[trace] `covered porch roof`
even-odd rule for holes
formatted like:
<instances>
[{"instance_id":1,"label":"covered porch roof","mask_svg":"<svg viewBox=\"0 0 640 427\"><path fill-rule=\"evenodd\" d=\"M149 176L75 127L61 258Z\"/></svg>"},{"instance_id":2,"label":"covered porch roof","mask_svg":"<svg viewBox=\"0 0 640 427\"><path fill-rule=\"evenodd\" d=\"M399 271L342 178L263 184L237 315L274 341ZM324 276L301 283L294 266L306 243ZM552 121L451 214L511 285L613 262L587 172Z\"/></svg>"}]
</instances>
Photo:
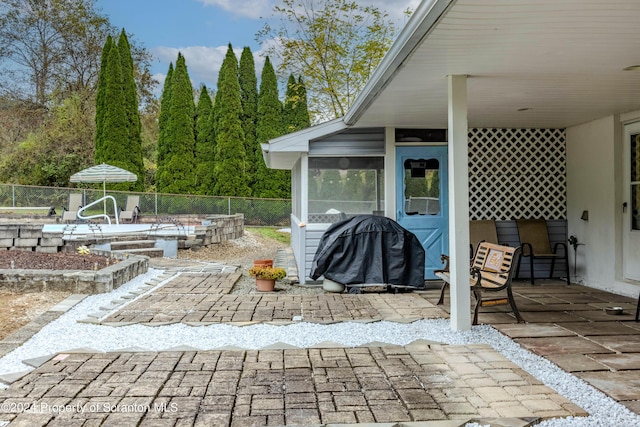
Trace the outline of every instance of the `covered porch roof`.
<instances>
[{"instance_id":1,"label":"covered porch roof","mask_svg":"<svg viewBox=\"0 0 640 427\"><path fill-rule=\"evenodd\" d=\"M640 32L636 29L640 18L640 1L630 0L423 0L345 117L273 140L265 150L265 158L271 167L290 167L293 152L306 152L311 139L349 127L403 127L446 128L448 107L447 75L468 75L468 123L470 127L525 128L564 128L606 116L640 109Z\"/></svg>"}]
</instances>

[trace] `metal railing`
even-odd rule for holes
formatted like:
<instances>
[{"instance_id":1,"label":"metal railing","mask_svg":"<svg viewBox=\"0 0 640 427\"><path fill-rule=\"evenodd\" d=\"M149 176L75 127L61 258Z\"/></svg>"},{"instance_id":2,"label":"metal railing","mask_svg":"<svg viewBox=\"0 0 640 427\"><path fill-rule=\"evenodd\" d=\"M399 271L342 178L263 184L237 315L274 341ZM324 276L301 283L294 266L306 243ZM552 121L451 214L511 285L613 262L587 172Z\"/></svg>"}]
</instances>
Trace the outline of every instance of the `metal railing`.
<instances>
[{"instance_id":1,"label":"metal railing","mask_svg":"<svg viewBox=\"0 0 640 427\"><path fill-rule=\"evenodd\" d=\"M181 195L157 193L144 193L113 191L107 191L107 194L116 198L118 206L125 206L127 195L140 195L141 216L152 215L158 217L185 215L203 216L220 214L229 215L240 213L244 213L245 225L254 226L290 226L291 199L271 199L191 195ZM89 189L54 187L45 187L8 184L0 184L0 207L9 208L15 207L21 213L28 212L28 207L39 207L50 206L55 208L58 215L61 215L62 209L67 207L68 200L70 193L83 193L84 206L103 197L103 189Z\"/></svg>"}]
</instances>

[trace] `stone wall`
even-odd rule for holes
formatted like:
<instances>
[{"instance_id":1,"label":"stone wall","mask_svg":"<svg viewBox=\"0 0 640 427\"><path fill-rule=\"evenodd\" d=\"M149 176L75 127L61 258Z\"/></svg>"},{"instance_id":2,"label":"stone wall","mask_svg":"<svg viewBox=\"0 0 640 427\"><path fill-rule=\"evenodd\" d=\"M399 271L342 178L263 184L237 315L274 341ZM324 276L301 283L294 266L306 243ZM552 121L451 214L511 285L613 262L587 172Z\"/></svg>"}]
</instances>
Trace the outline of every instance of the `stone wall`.
<instances>
[{"instance_id":1,"label":"stone wall","mask_svg":"<svg viewBox=\"0 0 640 427\"><path fill-rule=\"evenodd\" d=\"M5 249L33 251L47 253L55 253L59 252L64 244L62 237L62 233L43 233L43 228L42 224L0 224L0 250Z\"/></svg>"},{"instance_id":2,"label":"stone wall","mask_svg":"<svg viewBox=\"0 0 640 427\"><path fill-rule=\"evenodd\" d=\"M103 243L109 240L109 237L103 236L84 239L63 240L63 233L44 233L42 224L19 224L14 223L10 224L0 224L0 250L6 249L11 250L22 250L49 253L54 253L64 251L75 251L78 246L85 245L89 246L98 243ZM208 216L199 225L195 226L195 233L191 235L184 235L177 236L178 242L178 248L183 249L198 246L206 246L242 237L244 230L244 215L239 213L234 215L220 215ZM155 239L154 235L144 236L144 238ZM159 236L165 239L172 237ZM140 239L145 234L140 233ZM129 235L128 239L134 240Z\"/></svg>"},{"instance_id":3,"label":"stone wall","mask_svg":"<svg viewBox=\"0 0 640 427\"><path fill-rule=\"evenodd\" d=\"M216 215L207 217L202 221L202 225L195 226L195 231L193 236L186 236L186 239L180 239L178 242L178 248L183 249L190 248L196 246L207 246L229 240L237 239L243 237L244 227L244 214L236 214L234 215Z\"/></svg>"},{"instance_id":4,"label":"stone wall","mask_svg":"<svg viewBox=\"0 0 640 427\"><path fill-rule=\"evenodd\" d=\"M0 269L0 286L4 289L18 292L51 291L66 291L78 294L92 294L108 292L115 289L139 275L148 272L149 258L145 256L121 256L115 255L119 262L97 271L59 270Z\"/></svg>"}]
</instances>

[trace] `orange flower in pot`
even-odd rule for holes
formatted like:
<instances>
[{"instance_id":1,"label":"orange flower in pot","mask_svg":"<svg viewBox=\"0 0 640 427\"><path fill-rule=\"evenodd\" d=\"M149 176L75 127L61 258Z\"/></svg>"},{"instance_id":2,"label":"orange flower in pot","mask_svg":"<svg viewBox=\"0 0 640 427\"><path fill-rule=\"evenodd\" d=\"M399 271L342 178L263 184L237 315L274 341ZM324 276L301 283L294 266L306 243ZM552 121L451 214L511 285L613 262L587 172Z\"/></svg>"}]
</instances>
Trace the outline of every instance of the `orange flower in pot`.
<instances>
[{"instance_id":1,"label":"orange flower in pot","mask_svg":"<svg viewBox=\"0 0 640 427\"><path fill-rule=\"evenodd\" d=\"M257 290L265 292L273 291L275 287L275 282L282 279L286 276L286 271L282 268L267 266L254 266L249 269L249 276L255 277Z\"/></svg>"}]
</instances>

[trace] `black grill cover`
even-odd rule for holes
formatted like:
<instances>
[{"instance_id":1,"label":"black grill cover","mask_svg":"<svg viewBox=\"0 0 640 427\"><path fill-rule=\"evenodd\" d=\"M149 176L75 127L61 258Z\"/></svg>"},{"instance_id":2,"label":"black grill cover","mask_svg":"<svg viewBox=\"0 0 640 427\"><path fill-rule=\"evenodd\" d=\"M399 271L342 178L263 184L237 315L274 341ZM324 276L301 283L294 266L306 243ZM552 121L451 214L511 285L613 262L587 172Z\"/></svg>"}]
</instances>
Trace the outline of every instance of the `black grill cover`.
<instances>
[{"instance_id":1,"label":"black grill cover","mask_svg":"<svg viewBox=\"0 0 640 427\"><path fill-rule=\"evenodd\" d=\"M394 221L383 216L361 215L335 223L326 230L321 239L313 261L310 277L316 281L322 274L326 278L345 285L364 284L382 284L407 286L424 289L425 252L417 237Z\"/></svg>"}]
</instances>

